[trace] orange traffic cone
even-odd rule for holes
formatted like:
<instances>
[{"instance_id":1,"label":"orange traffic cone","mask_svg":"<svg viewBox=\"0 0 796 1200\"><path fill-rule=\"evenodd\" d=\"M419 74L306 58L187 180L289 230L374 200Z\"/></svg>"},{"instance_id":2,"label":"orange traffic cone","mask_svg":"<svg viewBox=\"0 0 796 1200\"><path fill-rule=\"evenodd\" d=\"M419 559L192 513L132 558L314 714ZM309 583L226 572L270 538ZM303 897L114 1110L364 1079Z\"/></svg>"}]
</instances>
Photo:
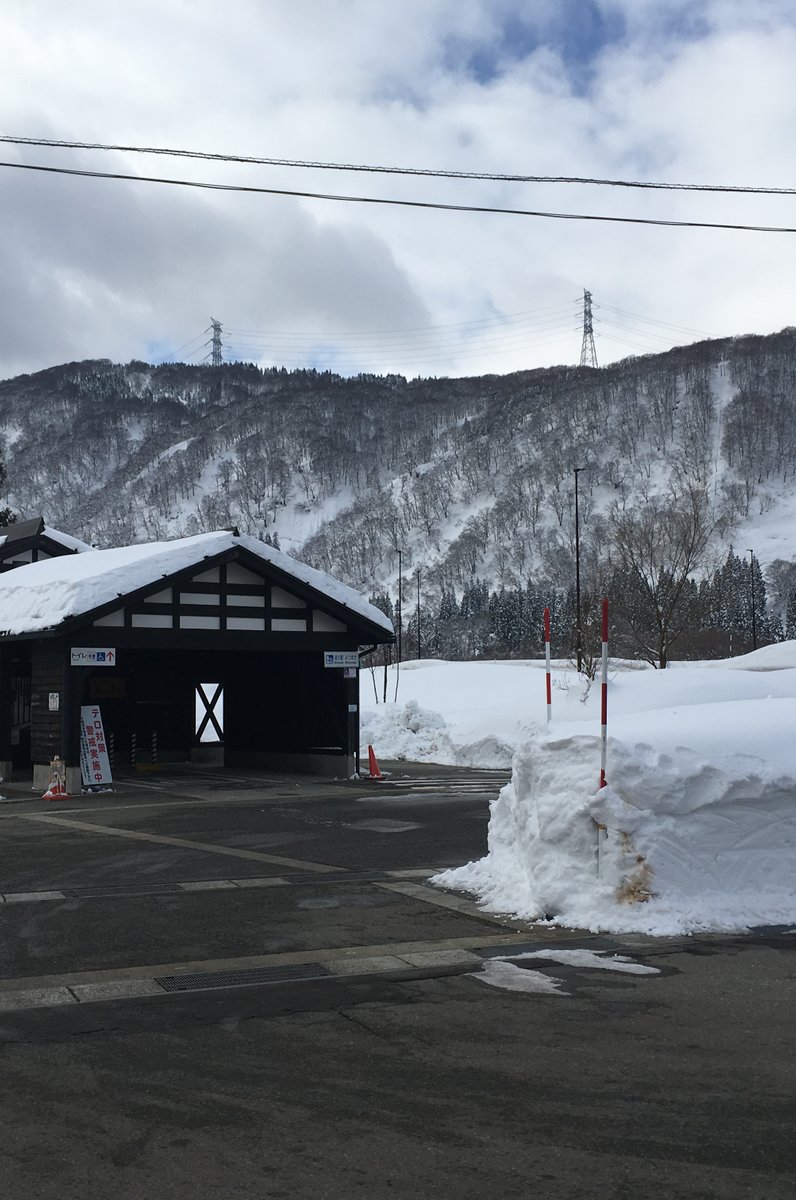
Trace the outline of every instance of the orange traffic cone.
<instances>
[{"instance_id":1,"label":"orange traffic cone","mask_svg":"<svg viewBox=\"0 0 796 1200\"><path fill-rule=\"evenodd\" d=\"M383 778L372 745L368 745L368 754L369 772L372 779L382 780Z\"/></svg>"}]
</instances>

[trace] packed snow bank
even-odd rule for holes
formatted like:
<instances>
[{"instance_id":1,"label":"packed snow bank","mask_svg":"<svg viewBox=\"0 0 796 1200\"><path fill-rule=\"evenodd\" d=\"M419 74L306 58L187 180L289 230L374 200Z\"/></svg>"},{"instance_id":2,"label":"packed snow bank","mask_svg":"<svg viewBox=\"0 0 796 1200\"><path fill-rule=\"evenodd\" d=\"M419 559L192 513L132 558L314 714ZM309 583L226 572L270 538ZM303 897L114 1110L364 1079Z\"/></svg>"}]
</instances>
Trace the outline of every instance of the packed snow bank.
<instances>
[{"instance_id":1,"label":"packed snow bank","mask_svg":"<svg viewBox=\"0 0 796 1200\"><path fill-rule=\"evenodd\" d=\"M671 934L701 930L731 930L796 921L796 642L787 642L727 661L676 665L662 672L623 662L611 663L609 689L608 787L599 792L599 686L583 681L567 663L553 663L553 724L547 733L543 661L452 663L430 660L402 665L398 688L400 703L376 704L367 676L362 677L363 743L373 743L379 757L490 767L513 766L513 778L492 806L486 858L438 876L440 885L475 893L487 910L601 930ZM394 697L395 674L389 673L387 696ZM603 826L598 873L598 825Z\"/></svg>"},{"instance_id":2,"label":"packed snow bank","mask_svg":"<svg viewBox=\"0 0 796 1200\"><path fill-rule=\"evenodd\" d=\"M383 694L382 672L361 672L362 745L373 744L379 758L458 765L510 768L514 753L547 723L543 660L452 662L431 659L403 663L398 681L398 703L394 703L397 682L394 667L389 670L387 685L388 704L377 702ZM611 661L609 703L613 733L616 718L668 708L680 709L717 701L753 701L796 696L796 641L764 648L741 658L694 664L674 664L670 670L657 671L636 662ZM553 727L576 722L596 731L599 718L599 686L581 678L567 662L552 663Z\"/></svg>"},{"instance_id":3,"label":"packed snow bank","mask_svg":"<svg viewBox=\"0 0 796 1200\"><path fill-rule=\"evenodd\" d=\"M796 921L796 753L792 734L796 726L796 697L689 703L686 673L682 708L639 711L615 719L608 745L609 786L599 791L599 742L597 733L575 723L532 736L515 757L512 779L492 805L486 858L435 877L438 884L475 893L488 910L597 930L669 934L701 930L731 930Z\"/></svg>"},{"instance_id":4,"label":"packed snow bank","mask_svg":"<svg viewBox=\"0 0 796 1200\"><path fill-rule=\"evenodd\" d=\"M458 738L442 715L436 711L422 709L414 699L403 705L391 704L383 705L376 711L369 710L364 717L361 729L361 745L376 745L380 757L402 761L421 761L453 765L494 768L507 768L511 765L514 747L493 734L475 735L472 741L467 741L467 731L458 731Z\"/></svg>"},{"instance_id":5,"label":"packed snow bank","mask_svg":"<svg viewBox=\"0 0 796 1200\"><path fill-rule=\"evenodd\" d=\"M397 681L398 704L393 701L397 691L395 667L388 672L386 705L375 700L383 694L381 672L376 672L371 682L363 671L361 682L362 729L361 744L373 744L380 758L490 767L510 767L514 751L534 726L535 718L544 717L544 708L536 712L530 697L545 684L534 662L452 662L430 659L403 663Z\"/></svg>"}]
</instances>

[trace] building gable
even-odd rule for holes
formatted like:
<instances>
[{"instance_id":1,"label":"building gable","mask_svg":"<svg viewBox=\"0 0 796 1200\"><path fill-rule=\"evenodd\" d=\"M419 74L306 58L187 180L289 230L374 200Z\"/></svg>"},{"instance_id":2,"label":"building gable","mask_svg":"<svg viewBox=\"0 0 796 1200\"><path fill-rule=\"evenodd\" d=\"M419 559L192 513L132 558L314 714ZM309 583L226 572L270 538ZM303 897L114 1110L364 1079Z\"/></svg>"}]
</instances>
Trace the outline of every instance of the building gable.
<instances>
[{"instance_id":1,"label":"building gable","mask_svg":"<svg viewBox=\"0 0 796 1200\"><path fill-rule=\"evenodd\" d=\"M0 535L0 573L53 558L91 550L91 547L77 539L49 528L41 516L27 521L13 523L6 528L5 534Z\"/></svg>"},{"instance_id":2,"label":"building gable","mask_svg":"<svg viewBox=\"0 0 796 1200\"><path fill-rule=\"evenodd\" d=\"M182 630L266 634L330 634L373 637L372 631L363 627L364 622L345 610L331 597L320 594L299 580L285 578L284 573L256 558L242 548L224 553L214 565L202 564L169 576L82 618L73 624L89 624L97 630ZM381 630L378 640L387 640Z\"/></svg>"}]
</instances>

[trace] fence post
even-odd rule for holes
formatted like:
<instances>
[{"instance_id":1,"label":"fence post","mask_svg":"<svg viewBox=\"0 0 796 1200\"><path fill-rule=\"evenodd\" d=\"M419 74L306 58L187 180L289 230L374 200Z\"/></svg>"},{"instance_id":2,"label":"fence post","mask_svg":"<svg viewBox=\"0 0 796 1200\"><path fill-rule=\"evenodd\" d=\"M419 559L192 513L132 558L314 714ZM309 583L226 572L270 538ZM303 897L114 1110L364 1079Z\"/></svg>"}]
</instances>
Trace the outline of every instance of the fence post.
<instances>
[{"instance_id":1,"label":"fence post","mask_svg":"<svg viewBox=\"0 0 796 1200\"><path fill-rule=\"evenodd\" d=\"M600 788L604 787L606 782L607 740L607 703L608 681L608 601L605 597L602 602L602 646L601 703L601 755Z\"/></svg>"},{"instance_id":2,"label":"fence post","mask_svg":"<svg viewBox=\"0 0 796 1200\"><path fill-rule=\"evenodd\" d=\"M544 612L544 628L545 650L546 674L546 717L547 727L549 728L551 722L552 708L550 656L551 622L550 611L549 607L545 607Z\"/></svg>"},{"instance_id":3,"label":"fence post","mask_svg":"<svg viewBox=\"0 0 796 1200\"><path fill-rule=\"evenodd\" d=\"M601 704L600 745L601 751L600 779L599 790L606 786L607 740L607 702L608 680L608 601L605 597L602 602L602 639ZM597 829L597 870L598 878L602 875L601 863L607 831L606 825L596 821Z\"/></svg>"}]
</instances>

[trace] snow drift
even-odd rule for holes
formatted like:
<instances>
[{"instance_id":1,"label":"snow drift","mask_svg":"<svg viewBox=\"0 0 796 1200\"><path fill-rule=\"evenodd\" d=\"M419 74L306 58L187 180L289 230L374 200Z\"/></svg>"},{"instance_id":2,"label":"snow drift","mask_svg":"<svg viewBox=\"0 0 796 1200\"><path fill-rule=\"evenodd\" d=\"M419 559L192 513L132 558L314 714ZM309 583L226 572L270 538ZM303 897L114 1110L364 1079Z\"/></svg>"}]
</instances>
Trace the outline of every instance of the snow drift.
<instances>
[{"instance_id":1,"label":"snow drift","mask_svg":"<svg viewBox=\"0 0 796 1200\"><path fill-rule=\"evenodd\" d=\"M597 735L573 723L551 734L536 734L515 756L512 779L491 806L487 857L436 877L436 883L476 893L488 910L597 930L668 934L700 930L727 930L796 921L796 765L793 748L796 698L692 704L617 718L608 748L609 786L598 791L599 742Z\"/></svg>"},{"instance_id":2,"label":"snow drift","mask_svg":"<svg viewBox=\"0 0 796 1200\"><path fill-rule=\"evenodd\" d=\"M608 787L599 791L599 691L563 662L553 667L553 725L546 732L543 662L409 663L401 667L401 703L370 706L365 692L363 740L374 742L381 757L491 767L513 764L512 779L491 806L486 857L436 877L438 884L475 894L487 910L598 930L676 934L688 931L732 930L796 920L796 641L769 646L741 658L700 664L676 663L663 672L615 661L611 666L609 692Z\"/></svg>"}]
</instances>

